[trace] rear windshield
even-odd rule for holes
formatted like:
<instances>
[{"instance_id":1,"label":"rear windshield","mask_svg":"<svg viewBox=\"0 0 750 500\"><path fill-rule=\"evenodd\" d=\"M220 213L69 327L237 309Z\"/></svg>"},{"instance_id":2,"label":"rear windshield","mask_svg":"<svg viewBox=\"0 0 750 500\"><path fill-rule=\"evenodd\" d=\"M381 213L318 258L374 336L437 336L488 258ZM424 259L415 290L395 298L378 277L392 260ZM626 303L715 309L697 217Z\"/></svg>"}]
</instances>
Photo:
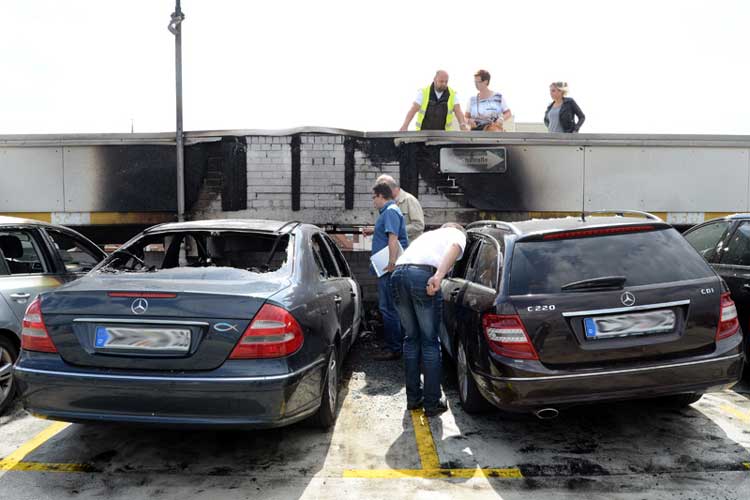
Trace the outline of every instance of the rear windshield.
<instances>
[{"instance_id":1,"label":"rear windshield","mask_svg":"<svg viewBox=\"0 0 750 500\"><path fill-rule=\"evenodd\" d=\"M199 270L203 279L248 279L250 274L264 274L288 275L291 271L292 254L289 235L280 236L257 233L218 231L192 231L164 233L144 236L114 251L110 257L97 269L101 272L139 272L164 274L174 278L184 277L188 278L196 273L190 270Z\"/></svg>"},{"instance_id":2,"label":"rear windshield","mask_svg":"<svg viewBox=\"0 0 750 500\"><path fill-rule=\"evenodd\" d=\"M675 229L584 238L544 241L520 242L515 245L512 258L510 281L510 295L559 293L563 285L578 281L608 276L626 276L625 286L629 286L680 281L712 276L713 272L704 260L684 239Z\"/></svg>"}]
</instances>

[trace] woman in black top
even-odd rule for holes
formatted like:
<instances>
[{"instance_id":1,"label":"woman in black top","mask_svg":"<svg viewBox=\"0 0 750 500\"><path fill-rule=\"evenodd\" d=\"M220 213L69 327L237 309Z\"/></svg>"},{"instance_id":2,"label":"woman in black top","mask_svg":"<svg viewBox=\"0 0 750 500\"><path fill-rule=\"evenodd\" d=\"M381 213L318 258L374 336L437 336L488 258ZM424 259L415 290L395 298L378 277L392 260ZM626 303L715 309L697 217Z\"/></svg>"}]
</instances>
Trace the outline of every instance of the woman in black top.
<instances>
[{"instance_id":1,"label":"woman in black top","mask_svg":"<svg viewBox=\"0 0 750 500\"><path fill-rule=\"evenodd\" d=\"M549 132L566 133L577 133L585 120L585 116L578 105L572 98L566 97L568 90L567 82L554 82L549 87L551 96L553 101L547 108L545 115L544 122L547 127Z\"/></svg>"}]
</instances>

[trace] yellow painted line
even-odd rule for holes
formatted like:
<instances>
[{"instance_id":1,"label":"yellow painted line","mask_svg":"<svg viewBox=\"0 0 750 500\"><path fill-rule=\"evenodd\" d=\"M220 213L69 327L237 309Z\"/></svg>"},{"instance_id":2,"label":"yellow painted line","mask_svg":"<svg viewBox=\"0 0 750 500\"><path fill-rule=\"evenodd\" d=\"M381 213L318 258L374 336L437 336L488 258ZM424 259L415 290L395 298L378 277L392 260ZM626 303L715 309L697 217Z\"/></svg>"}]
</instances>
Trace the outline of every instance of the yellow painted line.
<instances>
[{"instance_id":1,"label":"yellow painted line","mask_svg":"<svg viewBox=\"0 0 750 500\"><path fill-rule=\"evenodd\" d=\"M59 472L66 473L89 472L93 472L96 470L91 466L86 464L64 463L25 462L20 462L8 470L17 471L38 472Z\"/></svg>"},{"instance_id":2,"label":"yellow painted line","mask_svg":"<svg viewBox=\"0 0 750 500\"><path fill-rule=\"evenodd\" d=\"M454 478L469 479L475 477L504 478L523 478L521 471L516 468L497 468L485 469L477 468L475 469L384 469L380 470L376 469L358 469L346 470L342 473L344 478L374 479L392 479L407 478L440 479Z\"/></svg>"},{"instance_id":3,"label":"yellow painted line","mask_svg":"<svg viewBox=\"0 0 750 500\"><path fill-rule=\"evenodd\" d=\"M440 464L432 433L430 429L429 422L422 409L411 411L412 422L414 428L417 447L423 469L428 469L433 470L440 469Z\"/></svg>"},{"instance_id":4,"label":"yellow painted line","mask_svg":"<svg viewBox=\"0 0 750 500\"><path fill-rule=\"evenodd\" d=\"M51 213L47 212L7 212L5 213L0 213L0 215L20 218L31 219L49 223L51 223Z\"/></svg>"},{"instance_id":5,"label":"yellow painted line","mask_svg":"<svg viewBox=\"0 0 750 500\"><path fill-rule=\"evenodd\" d=\"M172 221L176 220L174 213L164 212L90 212L90 224L95 225L126 224L153 224Z\"/></svg>"},{"instance_id":6,"label":"yellow painted line","mask_svg":"<svg viewBox=\"0 0 750 500\"><path fill-rule=\"evenodd\" d=\"M736 418L744 423L750 424L750 412L738 409L733 406L726 404L720 405L720 410L725 413L730 415Z\"/></svg>"},{"instance_id":7,"label":"yellow painted line","mask_svg":"<svg viewBox=\"0 0 750 500\"><path fill-rule=\"evenodd\" d=\"M45 442L69 426L70 424L66 422L55 422L25 443L12 453L1 460L0 461L0 471L14 469L26 456Z\"/></svg>"},{"instance_id":8,"label":"yellow painted line","mask_svg":"<svg viewBox=\"0 0 750 500\"><path fill-rule=\"evenodd\" d=\"M750 462L743 462L743 466L747 469L750 470Z\"/></svg>"}]
</instances>

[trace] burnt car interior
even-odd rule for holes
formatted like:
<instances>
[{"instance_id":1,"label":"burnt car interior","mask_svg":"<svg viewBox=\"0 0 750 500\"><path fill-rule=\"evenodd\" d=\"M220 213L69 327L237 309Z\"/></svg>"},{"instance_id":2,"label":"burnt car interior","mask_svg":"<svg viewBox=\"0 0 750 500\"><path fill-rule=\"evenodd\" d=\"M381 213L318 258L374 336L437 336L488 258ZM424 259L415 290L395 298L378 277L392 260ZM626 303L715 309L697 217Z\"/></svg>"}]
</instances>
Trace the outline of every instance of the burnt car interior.
<instances>
[{"instance_id":1,"label":"burnt car interior","mask_svg":"<svg viewBox=\"0 0 750 500\"><path fill-rule=\"evenodd\" d=\"M115 251L103 270L120 271L138 271L145 272L179 268L227 267L249 271L255 273L265 273L279 271L289 262L290 236L247 232L213 231L190 231L147 235L127 246Z\"/></svg>"},{"instance_id":2,"label":"burnt car interior","mask_svg":"<svg viewBox=\"0 0 750 500\"><path fill-rule=\"evenodd\" d=\"M7 232L0 232L0 257L2 257L4 265L0 264L0 274L3 274L2 270L7 268L7 274L22 274L39 273L44 271L44 267L34 246L34 242L28 233L21 231L9 231Z\"/></svg>"}]
</instances>

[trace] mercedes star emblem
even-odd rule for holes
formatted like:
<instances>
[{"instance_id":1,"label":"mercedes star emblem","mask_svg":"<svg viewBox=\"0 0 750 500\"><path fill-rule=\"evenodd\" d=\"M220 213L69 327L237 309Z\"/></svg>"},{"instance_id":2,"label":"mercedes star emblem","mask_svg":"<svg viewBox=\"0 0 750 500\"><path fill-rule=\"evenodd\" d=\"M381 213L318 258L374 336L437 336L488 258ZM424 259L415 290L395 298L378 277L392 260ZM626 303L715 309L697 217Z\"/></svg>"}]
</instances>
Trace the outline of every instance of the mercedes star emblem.
<instances>
[{"instance_id":1,"label":"mercedes star emblem","mask_svg":"<svg viewBox=\"0 0 750 500\"><path fill-rule=\"evenodd\" d=\"M632 306L636 303L636 299L634 295L630 292L627 291L622 293L620 297L622 304L628 307Z\"/></svg>"},{"instance_id":2,"label":"mercedes star emblem","mask_svg":"<svg viewBox=\"0 0 750 500\"><path fill-rule=\"evenodd\" d=\"M148 301L144 298L138 298L134 300L131 306L131 311L135 314L142 314L146 312L148 308Z\"/></svg>"}]
</instances>

